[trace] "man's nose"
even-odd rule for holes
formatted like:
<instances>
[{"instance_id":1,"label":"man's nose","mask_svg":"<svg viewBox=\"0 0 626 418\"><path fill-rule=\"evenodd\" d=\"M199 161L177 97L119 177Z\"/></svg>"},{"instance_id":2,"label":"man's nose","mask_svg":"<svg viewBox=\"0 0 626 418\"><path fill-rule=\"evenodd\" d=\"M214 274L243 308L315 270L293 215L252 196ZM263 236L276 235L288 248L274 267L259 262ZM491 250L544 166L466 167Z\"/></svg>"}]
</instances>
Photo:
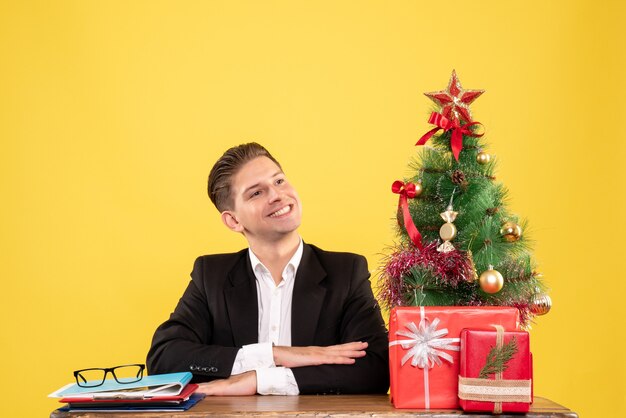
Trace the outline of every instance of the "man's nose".
<instances>
[{"instance_id":1,"label":"man's nose","mask_svg":"<svg viewBox=\"0 0 626 418\"><path fill-rule=\"evenodd\" d=\"M281 200L282 196L281 192L275 185L270 186L268 193L270 203L273 202Z\"/></svg>"}]
</instances>

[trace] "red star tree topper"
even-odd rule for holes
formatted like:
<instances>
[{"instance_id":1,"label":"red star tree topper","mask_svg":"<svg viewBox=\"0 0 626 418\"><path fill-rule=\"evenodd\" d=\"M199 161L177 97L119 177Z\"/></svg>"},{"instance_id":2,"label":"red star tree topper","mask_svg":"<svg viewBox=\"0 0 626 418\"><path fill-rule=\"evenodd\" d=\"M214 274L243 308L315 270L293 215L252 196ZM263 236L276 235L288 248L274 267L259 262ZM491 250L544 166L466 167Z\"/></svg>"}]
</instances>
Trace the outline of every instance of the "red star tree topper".
<instances>
[{"instance_id":1,"label":"red star tree topper","mask_svg":"<svg viewBox=\"0 0 626 418\"><path fill-rule=\"evenodd\" d=\"M464 90L454 70L453 71L447 89L442 91L425 93L424 94L436 103L442 107L441 112L445 117L453 121L457 121L460 123L463 121L469 123L473 122L470 110L469 105L485 91L483 90Z\"/></svg>"}]
</instances>

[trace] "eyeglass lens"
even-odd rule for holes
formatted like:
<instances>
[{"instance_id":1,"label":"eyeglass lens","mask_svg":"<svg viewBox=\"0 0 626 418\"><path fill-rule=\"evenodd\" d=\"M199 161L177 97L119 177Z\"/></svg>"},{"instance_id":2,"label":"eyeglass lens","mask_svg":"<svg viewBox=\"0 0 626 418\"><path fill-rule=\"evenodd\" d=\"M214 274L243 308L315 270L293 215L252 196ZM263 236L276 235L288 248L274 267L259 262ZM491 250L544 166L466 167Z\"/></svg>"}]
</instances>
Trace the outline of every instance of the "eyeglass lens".
<instances>
[{"instance_id":1,"label":"eyeglass lens","mask_svg":"<svg viewBox=\"0 0 626 418\"><path fill-rule=\"evenodd\" d=\"M113 369L114 376L116 380L120 383L132 383L141 380L142 374L143 369L139 366L135 365L129 365L125 366L120 366Z\"/></svg>"},{"instance_id":2,"label":"eyeglass lens","mask_svg":"<svg viewBox=\"0 0 626 418\"><path fill-rule=\"evenodd\" d=\"M133 383L142 379L143 373L143 368L139 365L127 365L123 366L119 366L111 369L103 369L97 368L81 370L77 376L77 381L80 387L92 387L101 385L105 381L106 375L109 371L113 374L113 378L120 383Z\"/></svg>"}]
</instances>

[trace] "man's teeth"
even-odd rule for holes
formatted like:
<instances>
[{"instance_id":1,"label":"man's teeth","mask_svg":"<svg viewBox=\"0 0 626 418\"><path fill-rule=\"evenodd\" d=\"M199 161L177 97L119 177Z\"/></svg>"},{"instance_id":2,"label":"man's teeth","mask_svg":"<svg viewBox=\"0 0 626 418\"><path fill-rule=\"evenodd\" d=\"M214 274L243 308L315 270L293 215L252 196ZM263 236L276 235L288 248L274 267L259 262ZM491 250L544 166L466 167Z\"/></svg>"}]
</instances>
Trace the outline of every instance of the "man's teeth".
<instances>
[{"instance_id":1,"label":"man's teeth","mask_svg":"<svg viewBox=\"0 0 626 418\"><path fill-rule=\"evenodd\" d=\"M287 206L271 214L270 217L275 217L283 215L291 211L291 206Z\"/></svg>"}]
</instances>

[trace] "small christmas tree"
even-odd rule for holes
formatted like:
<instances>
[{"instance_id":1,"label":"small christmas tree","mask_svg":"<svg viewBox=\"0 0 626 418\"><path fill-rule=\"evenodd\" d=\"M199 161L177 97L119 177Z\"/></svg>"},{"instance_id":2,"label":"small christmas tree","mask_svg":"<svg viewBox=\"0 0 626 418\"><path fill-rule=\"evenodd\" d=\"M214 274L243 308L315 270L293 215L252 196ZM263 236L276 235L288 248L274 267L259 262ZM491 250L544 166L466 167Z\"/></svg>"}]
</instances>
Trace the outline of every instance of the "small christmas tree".
<instances>
[{"instance_id":1,"label":"small christmas tree","mask_svg":"<svg viewBox=\"0 0 626 418\"><path fill-rule=\"evenodd\" d=\"M495 160L485 152L486 145L479 130L481 124L472 120L469 105L482 94L483 90L464 90L453 70L447 90L425 94L439 106L438 112L433 112L429 120L435 127L424 135L416 144L422 146L420 156L409 165L414 173L412 178L394 182L392 191L400 195L397 215L399 241L392 249L381 271L382 278L379 296L388 309L397 306L513 306L519 310L522 324L528 326L534 316L547 313L552 302L544 292L541 276L537 271L526 234L526 225L507 209L507 189L495 179Z\"/></svg>"}]
</instances>

